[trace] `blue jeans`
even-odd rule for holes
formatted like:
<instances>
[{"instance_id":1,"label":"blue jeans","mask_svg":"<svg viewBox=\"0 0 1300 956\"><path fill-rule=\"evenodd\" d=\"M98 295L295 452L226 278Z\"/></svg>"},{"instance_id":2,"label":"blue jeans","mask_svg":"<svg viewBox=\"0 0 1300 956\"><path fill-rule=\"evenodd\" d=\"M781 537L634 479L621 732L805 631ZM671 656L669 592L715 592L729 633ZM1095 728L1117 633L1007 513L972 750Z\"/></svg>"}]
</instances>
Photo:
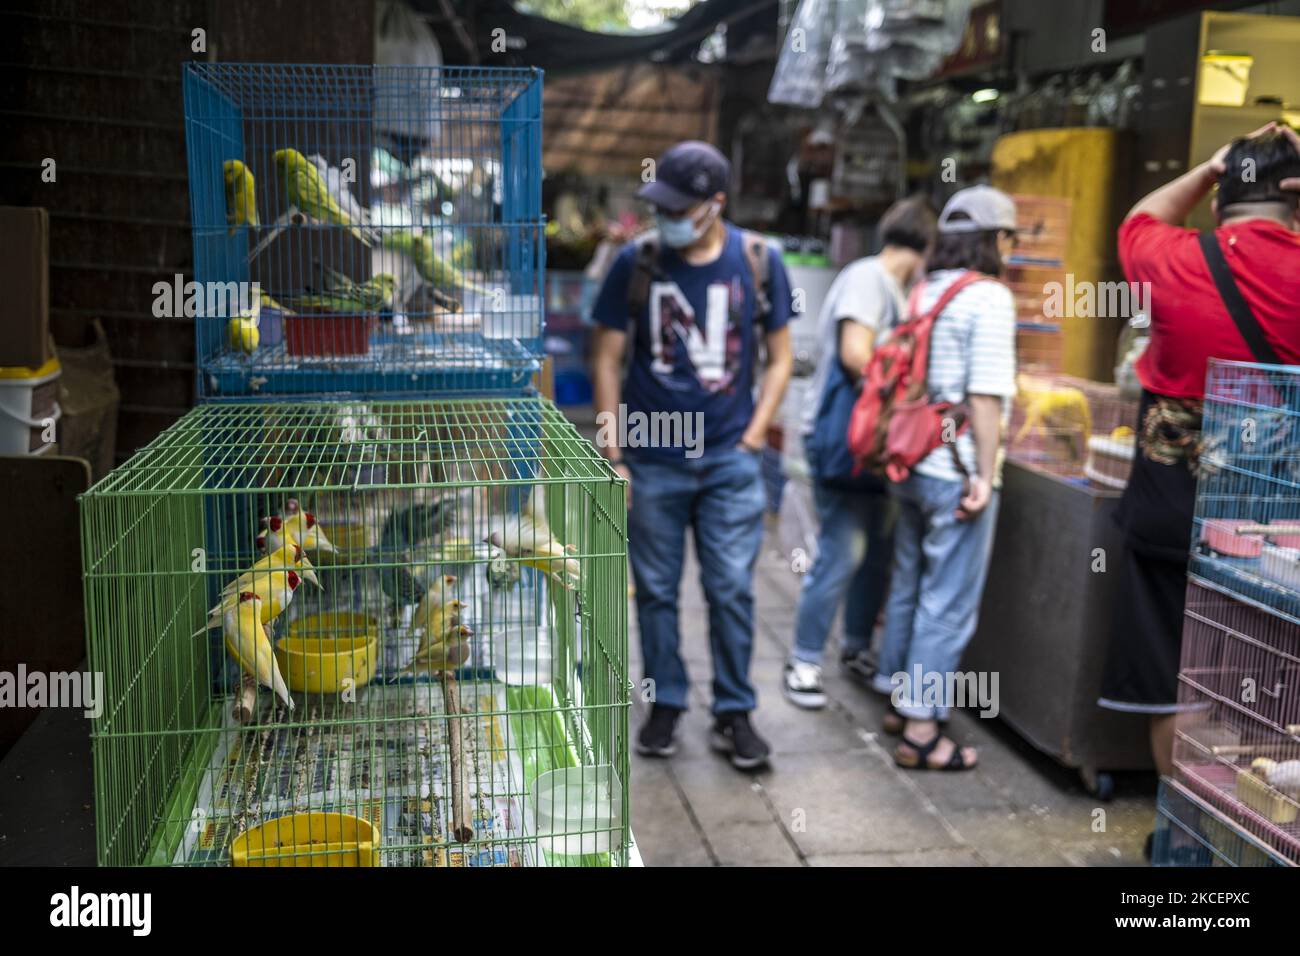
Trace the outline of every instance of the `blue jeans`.
<instances>
[{"instance_id":1,"label":"blue jeans","mask_svg":"<svg viewBox=\"0 0 1300 956\"><path fill-rule=\"evenodd\" d=\"M907 480L890 488L900 506L894 536L894 561L880 662L872 687L885 694L893 693L897 675L906 675L896 709L904 716L915 720L944 719L948 716L948 701L936 705L932 695L922 694L930 674L945 678L957 669L964 650L975 630L995 531L1000 492L995 490L987 507L974 520L958 521L954 514L962 495L962 484L913 473ZM919 674L923 683L916 687Z\"/></svg>"},{"instance_id":2,"label":"blue jeans","mask_svg":"<svg viewBox=\"0 0 1300 956\"><path fill-rule=\"evenodd\" d=\"M659 461L646 456L626 458L632 474L632 504L629 516L629 551L636 588L636 602L645 676L654 681L655 703L680 709L687 708L689 680L679 649L679 592L684 560L686 527L692 527L700 566L701 582L709 608L709 633L714 672L713 691L715 714L754 710L757 701L749 677L753 638L753 570L761 546L765 495L761 479L759 455L737 448L685 460Z\"/></svg>"},{"instance_id":3,"label":"blue jeans","mask_svg":"<svg viewBox=\"0 0 1300 956\"><path fill-rule=\"evenodd\" d=\"M819 523L816 559L804 578L796 618L793 658L820 666L826 641L839 605L844 602L842 655L868 649L874 624L886 594L892 555L894 504L887 493L846 492L814 481L812 487Z\"/></svg>"}]
</instances>

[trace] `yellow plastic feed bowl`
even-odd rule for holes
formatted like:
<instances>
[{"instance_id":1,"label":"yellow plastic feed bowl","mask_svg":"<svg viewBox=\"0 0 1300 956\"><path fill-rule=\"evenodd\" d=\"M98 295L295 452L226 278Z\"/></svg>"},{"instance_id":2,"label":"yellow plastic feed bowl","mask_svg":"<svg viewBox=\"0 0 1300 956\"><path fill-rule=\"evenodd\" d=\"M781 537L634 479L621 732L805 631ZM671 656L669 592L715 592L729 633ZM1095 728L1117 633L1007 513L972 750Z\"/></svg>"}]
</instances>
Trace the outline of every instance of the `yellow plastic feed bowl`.
<instances>
[{"instance_id":1,"label":"yellow plastic feed bowl","mask_svg":"<svg viewBox=\"0 0 1300 956\"><path fill-rule=\"evenodd\" d=\"M378 624L362 614L340 612L309 615L294 621L290 624L285 638L278 642L275 651L277 661L290 690L309 693L338 693L363 686L370 681L378 662ZM344 681L349 678L352 682L345 686Z\"/></svg>"},{"instance_id":2,"label":"yellow plastic feed bowl","mask_svg":"<svg viewBox=\"0 0 1300 956\"><path fill-rule=\"evenodd\" d=\"M253 828L238 837L231 846L232 865L238 867L370 867L377 865L378 834L370 822L352 815L330 812L308 812L283 816Z\"/></svg>"}]
</instances>

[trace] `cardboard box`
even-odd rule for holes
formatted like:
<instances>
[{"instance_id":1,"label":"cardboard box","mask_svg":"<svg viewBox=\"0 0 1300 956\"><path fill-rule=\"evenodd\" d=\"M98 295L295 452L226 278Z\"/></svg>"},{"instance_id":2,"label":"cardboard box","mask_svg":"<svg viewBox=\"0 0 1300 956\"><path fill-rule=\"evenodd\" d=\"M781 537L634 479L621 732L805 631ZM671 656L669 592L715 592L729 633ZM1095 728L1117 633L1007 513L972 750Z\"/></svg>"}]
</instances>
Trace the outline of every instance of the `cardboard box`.
<instances>
[{"instance_id":1,"label":"cardboard box","mask_svg":"<svg viewBox=\"0 0 1300 956\"><path fill-rule=\"evenodd\" d=\"M0 323L0 366L19 366L39 368L53 356L50 344L48 263L49 259L49 225L47 209L37 207L0 207L0 293L3 297L3 319Z\"/></svg>"}]
</instances>

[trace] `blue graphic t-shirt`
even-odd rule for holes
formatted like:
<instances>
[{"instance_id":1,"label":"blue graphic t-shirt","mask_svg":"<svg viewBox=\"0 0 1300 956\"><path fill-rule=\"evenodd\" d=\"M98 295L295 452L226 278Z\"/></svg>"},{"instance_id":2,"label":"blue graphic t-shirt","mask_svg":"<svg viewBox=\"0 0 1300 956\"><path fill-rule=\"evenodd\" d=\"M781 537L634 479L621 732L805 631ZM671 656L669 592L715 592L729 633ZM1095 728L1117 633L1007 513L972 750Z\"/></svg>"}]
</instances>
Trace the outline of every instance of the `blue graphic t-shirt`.
<instances>
[{"instance_id":1,"label":"blue graphic t-shirt","mask_svg":"<svg viewBox=\"0 0 1300 956\"><path fill-rule=\"evenodd\" d=\"M754 410L755 362L759 337L787 325L792 315L791 287L778 251L770 246L768 293L772 308L761 327L756 328L754 276L743 251L742 231L729 223L723 252L712 263L696 266L684 262L675 250L660 246L659 277L651 281L647 302L635 324L635 339L627 345L634 350L622 392L629 420L656 412L703 413L703 454L733 448L741 438ZM628 312L628 285L635 267L636 243L625 245L609 270L592 312L595 322L612 329L626 331ZM630 447L630 454L685 458L682 447Z\"/></svg>"}]
</instances>

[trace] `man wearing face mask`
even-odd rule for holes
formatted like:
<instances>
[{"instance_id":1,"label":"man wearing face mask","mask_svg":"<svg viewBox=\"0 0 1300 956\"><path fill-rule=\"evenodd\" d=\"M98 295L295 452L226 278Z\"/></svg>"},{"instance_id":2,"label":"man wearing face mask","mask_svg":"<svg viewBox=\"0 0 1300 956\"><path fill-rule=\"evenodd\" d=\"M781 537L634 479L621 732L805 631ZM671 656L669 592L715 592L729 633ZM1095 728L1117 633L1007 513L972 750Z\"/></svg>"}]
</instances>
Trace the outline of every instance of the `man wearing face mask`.
<instances>
[{"instance_id":1,"label":"man wearing face mask","mask_svg":"<svg viewBox=\"0 0 1300 956\"><path fill-rule=\"evenodd\" d=\"M625 443L606 442L602 451L629 484L629 544L646 678L653 681L653 708L637 739L640 754L666 757L675 752L674 729L687 704L689 681L679 650L678 596L684 559L686 528L691 527L707 602L714 675L712 745L741 770L764 766L770 750L749 721L757 702L749 677L753 632L753 570L761 542L764 498L759 455L791 374L792 356L787 325L791 316L791 289L779 253L760 238L724 221L730 166L710 144L691 140L672 147L656 163L656 178L637 193L655 207L657 228L624 247L608 273L592 312L596 325L592 348L595 405L599 421L656 419L673 423L670 434L695 438L671 443L640 440L630 428ZM767 364L759 382L759 345L766 347Z\"/></svg>"}]
</instances>

